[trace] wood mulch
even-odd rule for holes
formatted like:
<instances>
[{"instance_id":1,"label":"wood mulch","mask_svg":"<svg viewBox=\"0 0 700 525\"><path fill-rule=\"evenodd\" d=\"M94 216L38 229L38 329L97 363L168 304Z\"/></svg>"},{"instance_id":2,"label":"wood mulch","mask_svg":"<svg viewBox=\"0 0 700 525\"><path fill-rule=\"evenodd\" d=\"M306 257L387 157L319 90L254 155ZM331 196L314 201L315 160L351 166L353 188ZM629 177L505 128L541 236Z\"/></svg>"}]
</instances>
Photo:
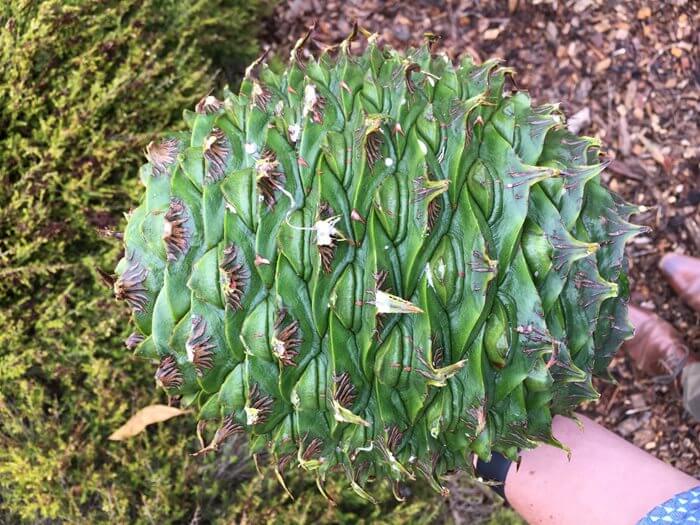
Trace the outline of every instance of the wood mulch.
<instances>
[{"instance_id":1,"label":"wood mulch","mask_svg":"<svg viewBox=\"0 0 700 525\"><path fill-rule=\"evenodd\" d=\"M700 315L682 303L664 281L657 267L660 256L670 250L700 256L700 31L700 4L691 0L649 1L578 0L562 1L395 1L289 0L281 3L269 21L267 43L284 57L313 20L319 21L313 39L320 45L337 43L349 33L353 19L380 36L380 40L396 47L421 44L426 31L443 36L442 47L453 59L467 52L480 61L497 55L516 69L518 87L528 90L537 103L557 101L582 132L602 139L605 156L615 160L604 176L609 186L629 200L648 209L634 220L654 228L650 234L636 238L629 248L633 302L655 310L683 333L692 351L700 352ZM682 409L678 385L660 385L638 375L623 352L614 361L612 370L618 384L598 384L602 400L585 408L596 419L644 449L696 477L700 476L699 423L692 422Z\"/></svg>"}]
</instances>

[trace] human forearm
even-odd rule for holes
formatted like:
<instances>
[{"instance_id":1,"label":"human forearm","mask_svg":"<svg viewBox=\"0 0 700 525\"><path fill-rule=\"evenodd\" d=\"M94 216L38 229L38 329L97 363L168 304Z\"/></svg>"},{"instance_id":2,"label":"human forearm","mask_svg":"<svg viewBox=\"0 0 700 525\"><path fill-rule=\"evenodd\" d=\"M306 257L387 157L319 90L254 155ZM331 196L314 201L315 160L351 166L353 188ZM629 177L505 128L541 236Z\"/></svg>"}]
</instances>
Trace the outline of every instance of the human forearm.
<instances>
[{"instance_id":1,"label":"human forearm","mask_svg":"<svg viewBox=\"0 0 700 525\"><path fill-rule=\"evenodd\" d=\"M580 415L583 430L572 420L557 416L554 421L553 430L555 437L572 449L571 460L567 459L566 453L551 446L542 446L534 450L524 451L519 470L514 463L510 466L505 486L506 496L515 509L531 524L586 525L635 523L656 505L679 493L698 485L698 481L653 457L587 418Z\"/></svg>"}]
</instances>

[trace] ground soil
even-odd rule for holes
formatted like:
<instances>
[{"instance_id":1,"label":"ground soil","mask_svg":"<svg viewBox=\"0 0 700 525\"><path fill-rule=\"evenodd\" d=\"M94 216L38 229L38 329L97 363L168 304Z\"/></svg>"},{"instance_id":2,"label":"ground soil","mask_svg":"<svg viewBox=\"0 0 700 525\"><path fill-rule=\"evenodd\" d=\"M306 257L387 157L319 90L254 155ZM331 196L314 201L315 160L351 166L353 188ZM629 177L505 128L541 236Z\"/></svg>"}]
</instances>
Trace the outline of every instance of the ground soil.
<instances>
[{"instance_id":1,"label":"ground soil","mask_svg":"<svg viewBox=\"0 0 700 525\"><path fill-rule=\"evenodd\" d=\"M636 238L628 249L632 286L632 302L654 310L681 331L693 352L700 352L700 315L686 306L668 287L657 267L661 255L673 251L700 256L700 61L698 51L700 44L700 4L690 0L617 2L601 0L539 1L397 1L288 0L279 5L269 24L267 44L284 57L296 40L314 20L318 21L311 46L339 43L349 32L353 21L380 35L380 41L399 47L421 44L426 31L442 36L441 47L452 59L468 53L480 61L493 56L500 57L517 70L517 87L527 90L536 102L557 102L583 133L601 138L604 156L614 161L604 176L609 186L633 203L646 206L646 211L635 218L635 222L652 227L651 233ZM602 399L585 410L600 422L651 453L694 476L700 476L699 424L692 421L683 411L678 383L660 384L638 374L623 351L611 365L616 384L598 382Z\"/></svg>"}]
</instances>

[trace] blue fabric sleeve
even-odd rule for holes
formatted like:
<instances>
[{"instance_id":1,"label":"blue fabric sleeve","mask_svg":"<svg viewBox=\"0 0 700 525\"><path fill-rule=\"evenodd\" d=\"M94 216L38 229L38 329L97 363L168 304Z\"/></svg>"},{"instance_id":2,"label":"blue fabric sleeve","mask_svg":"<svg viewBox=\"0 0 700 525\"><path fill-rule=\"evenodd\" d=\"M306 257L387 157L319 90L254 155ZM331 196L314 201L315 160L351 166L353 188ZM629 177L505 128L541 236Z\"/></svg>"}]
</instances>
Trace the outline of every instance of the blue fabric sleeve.
<instances>
[{"instance_id":1,"label":"blue fabric sleeve","mask_svg":"<svg viewBox=\"0 0 700 525\"><path fill-rule=\"evenodd\" d=\"M662 504L657 506L638 522L638 525L694 524L700 525L700 486L677 495Z\"/></svg>"}]
</instances>

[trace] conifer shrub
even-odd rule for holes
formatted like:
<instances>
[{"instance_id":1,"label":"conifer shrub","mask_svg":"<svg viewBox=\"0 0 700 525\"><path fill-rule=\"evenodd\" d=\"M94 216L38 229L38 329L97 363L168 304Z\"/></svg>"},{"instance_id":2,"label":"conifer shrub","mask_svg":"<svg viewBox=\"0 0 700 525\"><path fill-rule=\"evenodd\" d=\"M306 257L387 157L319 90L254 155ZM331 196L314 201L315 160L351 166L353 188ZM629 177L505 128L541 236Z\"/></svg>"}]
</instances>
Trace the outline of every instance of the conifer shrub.
<instances>
[{"instance_id":1,"label":"conifer shrub","mask_svg":"<svg viewBox=\"0 0 700 525\"><path fill-rule=\"evenodd\" d=\"M99 228L117 228L138 190L137 171L139 153L158 129L178 121L183 107L191 106L205 91L237 80L241 68L260 50L255 35L271 5L268 1L218 0L182 2L171 0L43 1L9 0L0 4L0 323L0 523L39 522L45 520L125 523L150 519L162 523L189 518L202 491L191 461L182 457L171 429L187 423L175 422L126 444L108 442L105 438L137 408L156 401L138 363L121 347L124 330L113 321L123 315L100 284L98 268L110 268L120 256L120 247L97 234Z\"/></svg>"}]
</instances>

